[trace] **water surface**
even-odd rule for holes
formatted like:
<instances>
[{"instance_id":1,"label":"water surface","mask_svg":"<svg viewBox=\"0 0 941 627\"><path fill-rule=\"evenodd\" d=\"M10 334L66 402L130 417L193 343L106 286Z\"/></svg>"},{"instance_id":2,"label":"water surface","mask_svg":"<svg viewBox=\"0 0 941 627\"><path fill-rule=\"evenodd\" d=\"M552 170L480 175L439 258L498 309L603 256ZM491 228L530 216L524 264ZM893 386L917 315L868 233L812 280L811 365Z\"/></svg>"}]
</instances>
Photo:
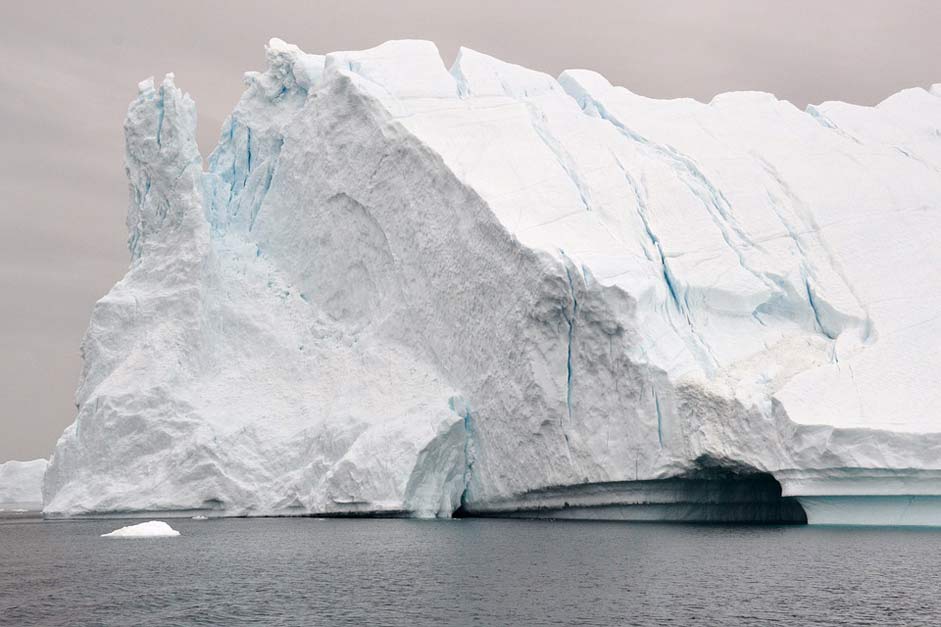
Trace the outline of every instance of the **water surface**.
<instances>
[{"instance_id":1,"label":"water surface","mask_svg":"<svg viewBox=\"0 0 941 627\"><path fill-rule=\"evenodd\" d=\"M98 535L136 521L0 521L0 623L14 625L361 625L467 624L644 625L941 625L941 591L937 572L941 561L941 530L734 526L464 519L451 521L325 519L224 519L204 521L168 520L183 536L158 539L105 539Z\"/></svg>"}]
</instances>

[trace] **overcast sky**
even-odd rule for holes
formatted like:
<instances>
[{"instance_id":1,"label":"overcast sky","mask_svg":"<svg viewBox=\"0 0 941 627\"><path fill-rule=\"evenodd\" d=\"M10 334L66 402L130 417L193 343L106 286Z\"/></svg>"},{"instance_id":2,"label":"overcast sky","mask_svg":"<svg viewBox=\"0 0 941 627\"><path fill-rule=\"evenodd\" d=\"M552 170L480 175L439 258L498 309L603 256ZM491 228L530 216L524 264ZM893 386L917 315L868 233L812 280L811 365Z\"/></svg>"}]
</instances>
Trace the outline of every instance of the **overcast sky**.
<instances>
[{"instance_id":1,"label":"overcast sky","mask_svg":"<svg viewBox=\"0 0 941 627\"><path fill-rule=\"evenodd\" d=\"M657 97L690 96L705 100L722 91L745 89L769 91L800 106L833 99L872 105L900 88L941 82L941 1L748 1L566 2L515 0L504 2L385 1L151 2L39 2L3 2L0 8L0 230L0 461L49 456L62 429L74 419L73 393L81 369L79 346L92 306L127 269L122 121L139 79L174 71L179 85L194 96L199 112L199 143L205 156L212 149L224 118L240 95L242 71L264 67L263 44L274 35L312 52L367 48L397 37L435 40L448 66L461 45L554 74L568 68L591 68L637 93Z\"/></svg>"}]
</instances>

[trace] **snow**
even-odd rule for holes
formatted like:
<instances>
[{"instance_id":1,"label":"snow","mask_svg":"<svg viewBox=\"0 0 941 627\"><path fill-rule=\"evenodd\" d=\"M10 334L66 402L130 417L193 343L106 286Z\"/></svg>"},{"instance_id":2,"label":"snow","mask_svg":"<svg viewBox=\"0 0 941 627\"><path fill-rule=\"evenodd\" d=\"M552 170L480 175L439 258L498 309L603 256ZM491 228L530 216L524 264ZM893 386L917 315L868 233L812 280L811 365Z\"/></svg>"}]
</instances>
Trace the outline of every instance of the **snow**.
<instances>
[{"instance_id":1,"label":"snow","mask_svg":"<svg viewBox=\"0 0 941 627\"><path fill-rule=\"evenodd\" d=\"M101 535L101 537L130 538L144 538L175 537L180 535L180 531L174 530L168 523L161 521L150 521L129 526L123 527L111 532Z\"/></svg>"},{"instance_id":2,"label":"snow","mask_svg":"<svg viewBox=\"0 0 941 627\"><path fill-rule=\"evenodd\" d=\"M558 507L547 491L564 489L563 507L621 507L650 481L698 480L715 470L769 474L815 518L822 498L941 496L941 434L935 409L941 399L941 246L941 102L937 88L904 90L873 108L826 102L803 111L766 93L725 93L708 102L645 99L587 70L566 70L558 79L463 48L449 70L430 42L394 41L366 51L312 55L274 38L267 47L267 71L246 73L246 88L203 172L195 140L196 105L168 79L142 82L125 123L130 188L128 274L96 305L83 345L85 366L77 394L78 417L60 438L45 483L47 515L182 509L203 515L372 514L430 516ZM658 488L648 517L670 509L672 491Z\"/></svg>"},{"instance_id":3,"label":"snow","mask_svg":"<svg viewBox=\"0 0 941 627\"><path fill-rule=\"evenodd\" d=\"M42 495L43 477L49 462L43 458L29 461L20 461L12 460L0 464L0 506L4 506L1 511L38 511L42 509L43 500Z\"/></svg>"}]
</instances>

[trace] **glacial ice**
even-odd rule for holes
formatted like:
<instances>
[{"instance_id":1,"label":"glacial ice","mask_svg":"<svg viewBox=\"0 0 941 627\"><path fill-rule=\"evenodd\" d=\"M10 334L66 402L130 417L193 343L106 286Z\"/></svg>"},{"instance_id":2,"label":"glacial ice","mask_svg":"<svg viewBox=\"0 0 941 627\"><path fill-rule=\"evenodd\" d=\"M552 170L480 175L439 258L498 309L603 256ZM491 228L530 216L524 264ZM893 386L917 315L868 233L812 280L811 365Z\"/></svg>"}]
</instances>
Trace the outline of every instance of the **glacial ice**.
<instances>
[{"instance_id":1,"label":"glacial ice","mask_svg":"<svg viewBox=\"0 0 941 627\"><path fill-rule=\"evenodd\" d=\"M790 520L941 525L941 426L936 415L941 397L941 91L906 89L872 108L831 102L801 110L764 92L725 93L708 102L645 99L587 70L566 70L558 79L463 48L449 71L431 42L394 40L367 51L311 55L274 38L267 47L267 70L245 74L246 88L204 170L195 140L196 106L169 74L160 85L144 80L125 121L130 270L95 307L82 347L85 364L76 397L79 415L57 444L44 485L46 515L184 510L201 515L513 515L701 520Z\"/></svg>"},{"instance_id":2,"label":"glacial ice","mask_svg":"<svg viewBox=\"0 0 941 627\"><path fill-rule=\"evenodd\" d=\"M180 531L174 530L168 523L161 521L150 521L133 525L123 527L108 533L102 534L101 537L127 538L144 538L175 537L180 535Z\"/></svg>"},{"instance_id":3,"label":"glacial ice","mask_svg":"<svg viewBox=\"0 0 941 627\"><path fill-rule=\"evenodd\" d=\"M0 511L41 511L43 502L42 493L43 477L49 462L43 458L29 461L20 461L12 460L0 464Z\"/></svg>"}]
</instances>

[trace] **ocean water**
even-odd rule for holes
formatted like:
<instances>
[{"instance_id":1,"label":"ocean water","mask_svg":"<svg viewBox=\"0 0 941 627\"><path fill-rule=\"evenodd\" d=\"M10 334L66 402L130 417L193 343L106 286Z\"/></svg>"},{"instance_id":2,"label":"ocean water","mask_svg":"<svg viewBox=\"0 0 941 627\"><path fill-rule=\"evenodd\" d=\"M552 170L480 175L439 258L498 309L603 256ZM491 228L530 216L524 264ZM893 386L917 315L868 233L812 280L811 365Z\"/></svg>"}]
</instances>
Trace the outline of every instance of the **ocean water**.
<instances>
[{"instance_id":1,"label":"ocean water","mask_svg":"<svg viewBox=\"0 0 941 627\"><path fill-rule=\"evenodd\" d=\"M8 519L0 522L0 625L19 625L651 625L940 625L941 617L941 530L701 525L471 519L467 520L309 519L269 519L167 520L183 535L164 539L105 539L99 535L135 521L117 520L43 521Z\"/></svg>"}]
</instances>

